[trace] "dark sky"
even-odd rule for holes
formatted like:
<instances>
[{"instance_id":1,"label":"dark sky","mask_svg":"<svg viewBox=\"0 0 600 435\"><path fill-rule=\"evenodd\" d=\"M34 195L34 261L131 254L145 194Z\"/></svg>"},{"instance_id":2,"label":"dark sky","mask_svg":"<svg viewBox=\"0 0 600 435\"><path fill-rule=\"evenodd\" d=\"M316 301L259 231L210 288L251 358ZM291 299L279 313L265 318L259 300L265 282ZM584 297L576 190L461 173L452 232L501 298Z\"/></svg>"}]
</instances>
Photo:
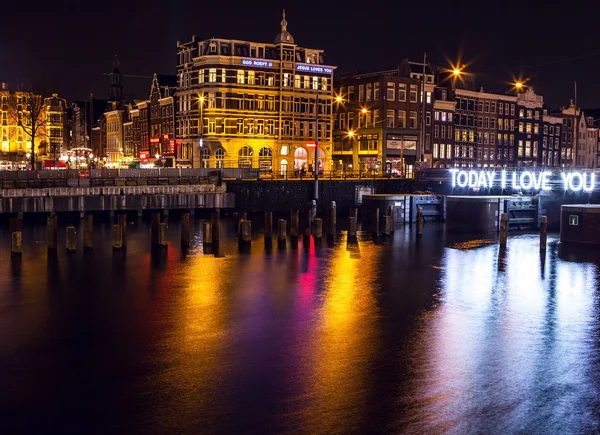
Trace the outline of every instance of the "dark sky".
<instances>
[{"instance_id":1,"label":"dark sky","mask_svg":"<svg viewBox=\"0 0 600 435\"><path fill-rule=\"evenodd\" d=\"M500 90L514 77L524 76L550 107L566 104L573 95L574 81L577 81L579 106L600 108L600 88L597 77L600 65L599 2L571 2L553 6L547 2L481 2L431 1L360 2L360 7L344 1L296 2L244 1L210 1L200 0L188 1L126 0L105 2L52 0L38 3L11 1L3 6L0 34L0 80L32 82L71 99L81 99L90 92L105 98L108 92L108 76L114 54L118 54L123 74L149 76L153 73L175 73L176 40L189 40L191 36L232 38L271 42L278 32L282 8L286 8L290 31L299 45L326 50L328 63L339 67L338 72L375 69L396 64L403 58L422 59L424 50L440 67L460 57L487 91ZM125 90L139 98L148 98L149 80L124 78Z\"/></svg>"}]
</instances>

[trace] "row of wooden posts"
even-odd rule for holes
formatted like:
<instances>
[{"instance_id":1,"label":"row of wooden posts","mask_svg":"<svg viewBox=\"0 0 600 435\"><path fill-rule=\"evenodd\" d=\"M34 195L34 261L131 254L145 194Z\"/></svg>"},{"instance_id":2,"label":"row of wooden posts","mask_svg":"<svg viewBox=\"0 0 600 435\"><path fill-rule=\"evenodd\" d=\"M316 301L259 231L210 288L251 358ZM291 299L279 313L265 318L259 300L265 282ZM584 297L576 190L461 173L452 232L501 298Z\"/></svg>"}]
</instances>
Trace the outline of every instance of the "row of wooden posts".
<instances>
[{"instance_id":1,"label":"row of wooden posts","mask_svg":"<svg viewBox=\"0 0 600 435\"><path fill-rule=\"evenodd\" d=\"M168 224L161 221L161 212L152 212L151 219L151 246L156 247L168 247ZM303 236L308 238L312 235L317 242L323 238L323 220L316 217L316 203L314 202L305 214L306 223ZM211 213L211 220L203 223L203 242L204 246L218 245L220 240L219 225L220 214L218 210ZM114 250L119 250L127 247L127 214L118 214L117 223L112 226L112 246ZM390 236L394 230L394 221L390 210L383 218L383 225L381 225L380 211L377 207L373 212L372 220L373 224L372 232L374 236ZM22 242L21 221L18 217L10 220L11 244L11 251L13 255L22 255ZM246 213L240 213L238 227L238 238L240 247L249 247L251 243L252 232L251 223L247 218ZM58 242L58 220L56 214L47 218L47 251L56 251ZM83 246L84 250L93 250L93 215L87 214L83 217L84 223ZM300 235L299 228L299 210L292 210L290 214L290 226L289 237L292 243L292 247L297 246L297 241ZM181 244L186 248L190 243L190 226L191 216L189 212L183 212L181 216ZM331 201L328 211L328 222L327 235L328 239L335 239L337 218L336 203ZM348 231L348 243L357 242L358 208L352 208L350 212ZM66 252L77 252L77 237L75 225L66 226ZM287 231L287 220L279 219L276 224L278 247L285 247L288 236ZM265 241L271 241L273 237L273 212L264 212L264 235ZM422 210L418 207L417 216L417 235L422 234L424 220Z\"/></svg>"},{"instance_id":2,"label":"row of wooden posts","mask_svg":"<svg viewBox=\"0 0 600 435\"><path fill-rule=\"evenodd\" d=\"M501 214L500 230L500 234L499 243L501 248L506 248L508 236L508 215L505 213ZM540 240L539 247L541 252L545 252L547 247L547 233L548 223L547 216L541 216L540 225Z\"/></svg>"}]
</instances>

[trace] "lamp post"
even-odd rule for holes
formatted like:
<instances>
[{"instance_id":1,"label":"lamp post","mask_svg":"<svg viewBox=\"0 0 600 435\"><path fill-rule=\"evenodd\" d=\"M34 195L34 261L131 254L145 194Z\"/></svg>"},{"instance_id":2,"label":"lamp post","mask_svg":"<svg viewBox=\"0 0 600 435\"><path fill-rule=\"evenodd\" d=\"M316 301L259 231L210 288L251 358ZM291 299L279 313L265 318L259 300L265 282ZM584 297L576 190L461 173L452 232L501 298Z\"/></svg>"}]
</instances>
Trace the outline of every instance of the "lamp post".
<instances>
[{"instance_id":1,"label":"lamp post","mask_svg":"<svg viewBox=\"0 0 600 435\"><path fill-rule=\"evenodd\" d=\"M203 149L203 133L204 129L203 118L203 109L205 98L203 94L202 94L200 95L199 96L199 107L200 115L199 124L200 122L199 131L199 147ZM202 156L200 153L200 163L202 166L201 158L202 160Z\"/></svg>"},{"instance_id":2,"label":"lamp post","mask_svg":"<svg viewBox=\"0 0 600 435\"><path fill-rule=\"evenodd\" d=\"M318 178L319 167L318 163L318 159L319 143L318 145L319 137L319 83L317 82L316 90L315 109L315 139L314 162L314 199L317 200L319 199Z\"/></svg>"}]
</instances>

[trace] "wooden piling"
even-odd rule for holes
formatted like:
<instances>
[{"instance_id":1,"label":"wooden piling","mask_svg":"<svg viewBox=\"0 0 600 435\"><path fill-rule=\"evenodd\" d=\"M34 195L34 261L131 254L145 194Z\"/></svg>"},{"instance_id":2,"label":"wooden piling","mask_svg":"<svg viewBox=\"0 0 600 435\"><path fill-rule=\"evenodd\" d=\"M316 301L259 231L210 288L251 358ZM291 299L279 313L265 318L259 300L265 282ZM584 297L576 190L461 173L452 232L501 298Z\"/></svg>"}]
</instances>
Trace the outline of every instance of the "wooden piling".
<instances>
[{"instance_id":1,"label":"wooden piling","mask_svg":"<svg viewBox=\"0 0 600 435\"><path fill-rule=\"evenodd\" d=\"M152 212L151 217L151 244L154 246L158 244L159 240L159 228L161 221L161 217L160 212Z\"/></svg>"},{"instance_id":2,"label":"wooden piling","mask_svg":"<svg viewBox=\"0 0 600 435\"><path fill-rule=\"evenodd\" d=\"M16 218L10 218L9 224L10 228L10 234L17 232L21 232L22 230L22 222L20 218L18 217L14 217Z\"/></svg>"},{"instance_id":3,"label":"wooden piling","mask_svg":"<svg viewBox=\"0 0 600 435\"><path fill-rule=\"evenodd\" d=\"M84 214L84 229L83 240L84 250L93 250L93 215L88 213Z\"/></svg>"},{"instance_id":4,"label":"wooden piling","mask_svg":"<svg viewBox=\"0 0 600 435\"><path fill-rule=\"evenodd\" d=\"M312 215L312 210L310 207L305 210L305 221L304 236L306 237L310 237L311 233L312 219L311 213Z\"/></svg>"},{"instance_id":5,"label":"wooden piling","mask_svg":"<svg viewBox=\"0 0 600 435\"><path fill-rule=\"evenodd\" d=\"M120 213L118 216L117 223L121 226L122 242L122 247L126 249L127 243L127 214L125 213Z\"/></svg>"},{"instance_id":6,"label":"wooden piling","mask_svg":"<svg viewBox=\"0 0 600 435\"><path fill-rule=\"evenodd\" d=\"M185 247L185 246L189 246L190 242L190 214L189 212L185 212L181 214L181 245Z\"/></svg>"},{"instance_id":7,"label":"wooden piling","mask_svg":"<svg viewBox=\"0 0 600 435\"><path fill-rule=\"evenodd\" d=\"M76 233L76 228L71 225L66 227L66 248L67 252L71 253L76 251L77 242Z\"/></svg>"},{"instance_id":8,"label":"wooden piling","mask_svg":"<svg viewBox=\"0 0 600 435\"><path fill-rule=\"evenodd\" d=\"M349 218L348 237L348 242L352 242L357 240L356 229L356 218L352 216L352 217Z\"/></svg>"},{"instance_id":9,"label":"wooden piling","mask_svg":"<svg viewBox=\"0 0 600 435\"><path fill-rule=\"evenodd\" d=\"M290 216L290 238L295 238L297 239L299 235L299 211L297 210L292 210Z\"/></svg>"},{"instance_id":10,"label":"wooden piling","mask_svg":"<svg viewBox=\"0 0 600 435\"><path fill-rule=\"evenodd\" d=\"M540 228L540 251L546 251L547 243L547 227L548 223L547 216L543 216L541 217Z\"/></svg>"},{"instance_id":11,"label":"wooden piling","mask_svg":"<svg viewBox=\"0 0 600 435\"><path fill-rule=\"evenodd\" d=\"M313 235L316 241L322 239L323 235L323 223L322 219L318 218L315 218L314 223L314 228Z\"/></svg>"},{"instance_id":12,"label":"wooden piling","mask_svg":"<svg viewBox=\"0 0 600 435\"><path fill-rule=\"evenodd\" d=\"M417 207L417 235L420 236L422 235L423 231L424 219L422 207Z\"/></svg>"},{"instance_id":13,"label":"wooden piling","mask_svg":"<svg viewBox=\"0 0 600 435\"><path fill-rule=\"evenodd\" d=\"M384 221L383 228L383 232L384 236L388 237L390 236L392 232L393 222L392 217L388 215L387 215L383 217Z\"/></svg>"},{"instance_id":14,"label":"wooden piling","mask_svg":"<svg viewBox=\"0 0 600 435\"><path fill-rule=\"evenodd\" d=\"M220 239L220 228L219 224L220 214L219 210L217 210L211 213L211 223L212 237L212 241L213 245L219 245Z\"/></svg>"},{"instance_id":15,"label":"wooden piling","mask_svg":"<svg viewBox=\"0 0 600 435\"><path fill-rule=\"evenodd\" d=\"M212 228L213 228L211 223L209 222L204 222L203 225L203 243L205 246L208 245L212 245L213 241Z\"/></svg>"},{"instance_id":16,"label":"wooden piling","mask_svg":"<svg viewBox=\"0 0 600 435\"><path fill-rule=\"evenodd\" d=\"M122 249L123 245L122 244L122 226L118 223L113 225L112 230L112 244L113 250L118 250Z\"/></svg>"},{"instance_id":17,"label":"wooden piling","mask_svg":"<svg viewBox=\"0 0 600 435\"><path fill-rule=\"evenodd\" d=\"M507 242L508 224L508 216L506 213L502 213L501 215L500 232L500 247L506 247Z\"/></svg>"},{"instance_id":18,"label":"wooden piling","mask_svg":"<svg viewBox=\"0 0 600 435\"><path fill-rule=\"evenodd\" d=\"M238 240L240 248L246 248L250 247L251 243L251 221L247 220L241 220L240 223L240 229L239 240Z\"/></svg>"},{"instance_id":19,"label":"wooden piling","mask_svg":"<svg viewBox=\"0 0 600 435\"><path fill-rule=\"evenodd\" d=\"M57 247L57 229L58 223L56 214L47 218L47 251L56 251Z\"/></svg>"},{"instance_id":20,"label":"wooden piling","mask_svg":"<svg viewBox=\"0 0 600 435\"><path fill-rule=\"evenodd\" d=\"M377 207L373 210L372 223L372 230L373 236L377 237L379 235L380 231L380 217L379 213L380 213L379 207Z\"/></svg>"},{"instance_id":21,"label":"wooden piling","mask_svg":"<svg viewBox=\"0 0 600 435\"><path fill-rule=\"evenodd\" d=\"M279 249L283 249L286 247L287 229L287 224L286 220L280 218L277 222L277 233L278 245Z\"/></svg>"},{"instance_id":22,"label":"wooden piling","mask_svg":"<svg viewBox=\"0 0 600 435\"><path fill-rule=\"evenodd\" d=\"M329 208L328 231L328 239L332 241L335 239L336 231L336 216L337 218L336 209L336 202L331 200Z\"/></svg>"},{"instance_id":23,"label":"wooden piling","mask_svg":"<svg viewBox=\"0 0 600 435\"><path fill-rule=\"evenodd\" d=\"M11 255L14 256L20 256L22 253L22 232L20 231L15 231L11 233Z\"/></svg>"},{"instance_id":24,"label":"wooden piling","mask_svg":"<svg viewBox=\"0 0 600 435\"><path fill-rule=\"evenodd\" d=\"M273 217L272 212L269 211L264 213L264 236L265 240L271 240L273 235L273 223L272 221Z\"/></svg>"},{"instance_id":25,"label":"wooden piling","mask_svg":"<svg viewBox=\"0 0 600 435\"><path fill-rule=\"evenodd\" d=\"M159 246L163 247L167 247L168 245L168 227L167 223L160 223L159 228Z\"/></svg>"}]
</instances>

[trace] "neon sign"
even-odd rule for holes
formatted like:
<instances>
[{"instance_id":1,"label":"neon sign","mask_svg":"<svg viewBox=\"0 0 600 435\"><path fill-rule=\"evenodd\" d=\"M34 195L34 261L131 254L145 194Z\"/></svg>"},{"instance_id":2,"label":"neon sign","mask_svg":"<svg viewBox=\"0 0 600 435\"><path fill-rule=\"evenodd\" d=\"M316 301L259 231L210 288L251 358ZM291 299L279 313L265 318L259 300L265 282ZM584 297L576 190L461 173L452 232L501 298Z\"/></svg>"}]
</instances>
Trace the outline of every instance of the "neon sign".
<instances>
[{"instance_id":1,"label":"neon sign","mask_svg":"<svg viewBox=\"0 0 600 435\"><path fill-rule=\"evenodd\" d=\"M332 74L333 72L333 68L329 67L318 66L307 64L297 64L296 66L296 70L299 71L309 72L316 73L321 73Z\"/></svg>"},{"instance_id":2,"label":"neon sign","mask_svg":"<svg viewBox=\"0 0 600 435\"><path fill-rule=\"evenodd\" d=\"M527 171L509 171L503 170L498 172L493 170L482 170L478 171L472 170L467 171L458 169L449 169L452 177L452 187L475 189L499 187L504 190L506 189L521 190L538 190L546 191L551 190L558 184L562 185L563 191L577 191L592 192L596 187L595 173L579 172L560 172L560 179L556 182L551 171L543 171L539 172Z\"/></svg>"},{"instance_id":3,"label":"neon sign","mask_svg":"<svg viewBox=\"0 0 600 435\"><path fill-rule=\"evenodd\" d=\"M273 66L273 62L264 60L246 59L242 59L241 63L243 64L241 65L260 67L267 67L271 68Z\"/></svg>"}]
</instances>

